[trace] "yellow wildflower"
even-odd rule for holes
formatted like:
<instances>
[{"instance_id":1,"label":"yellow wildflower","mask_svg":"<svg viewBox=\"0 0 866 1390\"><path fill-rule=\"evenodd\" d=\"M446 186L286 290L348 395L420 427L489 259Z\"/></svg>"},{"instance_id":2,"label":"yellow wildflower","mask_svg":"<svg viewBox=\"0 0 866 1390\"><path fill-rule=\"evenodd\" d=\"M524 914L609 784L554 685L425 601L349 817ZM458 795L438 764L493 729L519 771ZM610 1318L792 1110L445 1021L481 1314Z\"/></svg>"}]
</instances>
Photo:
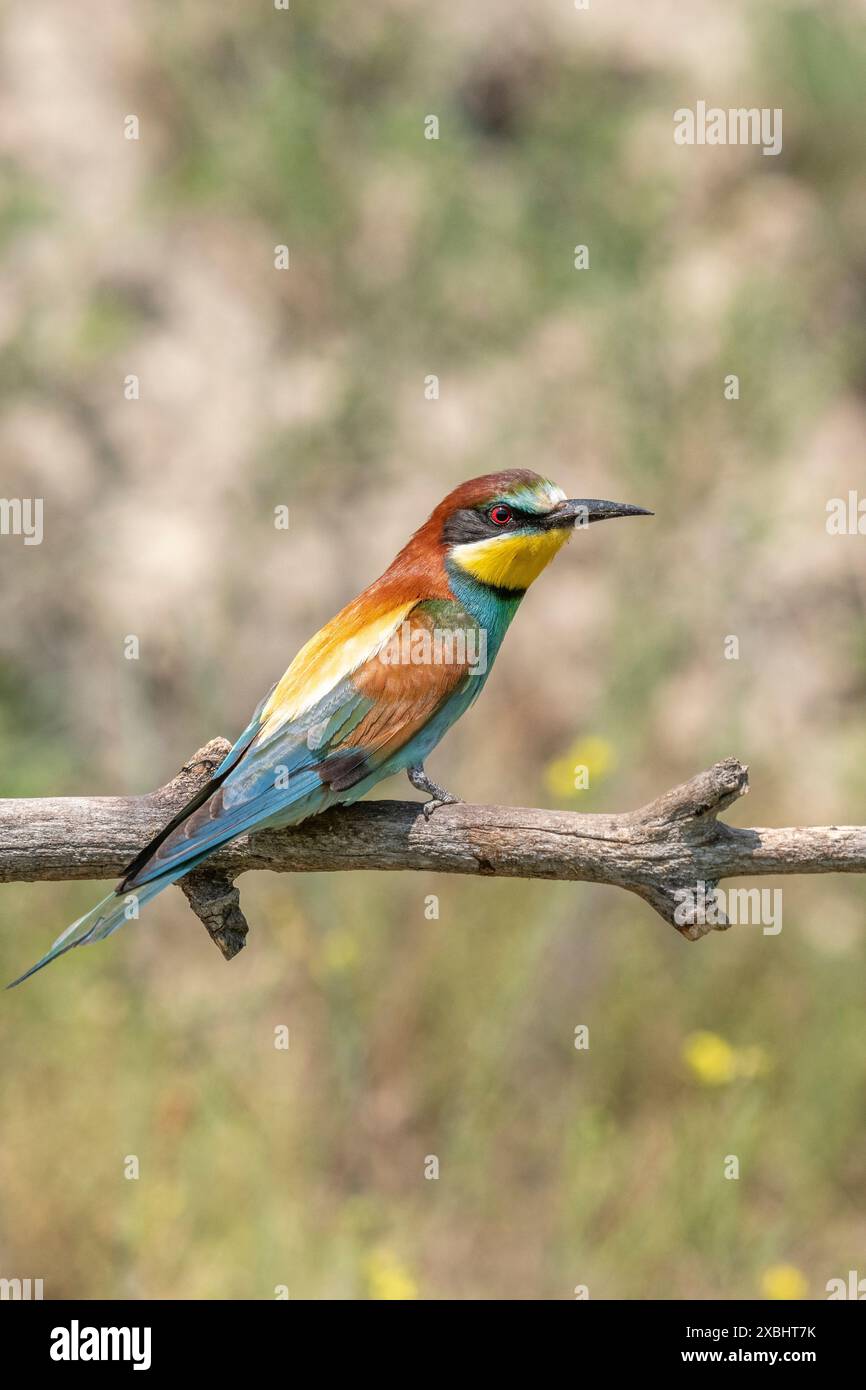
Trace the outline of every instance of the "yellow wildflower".
<instances>
[{"instance_id":1,"label":"yellow wildflower","mask_svg":"<svg viewBox=\"0 0 866 1390\"><path fill-rule=\"evenodd\" d=\"M756 1045L736 1048L719 1035L706 1031L692 1033L685 1041L683 1048L683 1058L690 1070L702 1084L710 1086L726 1085L738 1078L751 1079L765 1074L769 1069L769 1060L764 1049Z\"/></svg>"},{"instance_id":2,"label":"yellow wildflower","mask_svg":"<svg viewBox=\"0 0 866 1390\"><path fill-rule=\"evenodd\" d=\"M779 1264L767 1268L761 1276L761 1289L765 1298L773 1300L799 1300L807 1297L808 1285L805 1275L794 1265Z\"/></svg>"},{"instance_id":3,"label":"yellow wildflower","mask_svg":"<svg viewBox=\"0 0 866 1390\"><path fill-rule=\"evenodd\" d=\"M683 1050L683 1057L688 1067L702 1084L710 1086L724 1085L730 1083L736 1075L736 1061L734 1049L721 1036L708 1032L697 1032L686 1038Z\"/></svg>"},{"instance_id":4,"label":"yellow wildflower","mask_svg":"<svg viewBox=\"0 0 866 1390\"><path fill-rule=\"evenodd\" d=\"M547 790L560 799L574 798L580 792L600 781L615 766L616 758L612 744L602 737L589 737L576 741L564 755L550 762L545 770L544 779Z\"/></svg>"},{"instance_id":5,"label":"yellow wildflower","mask_svg":"<svg viewBox=\"0 0 866 1390\"><path fill-rule=\"evenodd\" d=\"M352 971L359 957L359 947L356 932L347 927L333 929L323 938L320 951L320 962L325 974L340 974Z\"/></svg>"},{"instance_id":6,"label":"yellow wildflower","mask_svg":"<svg viewBox=\"0 0 866 1390\"><path fill-rule=\"evenodd\" d=\"M365 1271L370 1298L377 1300L413 1300L418 1298L417 1285L408 1270L397 1260L392 1251L384 1248L378 1248L370 1253L365 1262Z\"/></svg>"}]
</instances>

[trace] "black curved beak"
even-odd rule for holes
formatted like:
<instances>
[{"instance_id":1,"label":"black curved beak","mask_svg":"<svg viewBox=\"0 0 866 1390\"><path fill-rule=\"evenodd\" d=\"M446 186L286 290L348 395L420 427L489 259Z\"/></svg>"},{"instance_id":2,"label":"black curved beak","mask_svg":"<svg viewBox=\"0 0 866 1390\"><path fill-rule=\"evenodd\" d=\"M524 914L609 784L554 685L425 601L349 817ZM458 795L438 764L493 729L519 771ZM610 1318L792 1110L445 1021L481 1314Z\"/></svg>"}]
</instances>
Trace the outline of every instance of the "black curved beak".
<instances>
[{"instance_id":1,"label":"black curved beak","mask_svg":"<svg viewBox=\"0 0 866 1390\"><path fill-rule=\"evenodd\" d=\"M597 499L571 499L560 504L546 516L543 523L545 527L554 528L573 526L584 526L596 521L626 516L647 515L654 515L654 513L638 506Z\"/></svg>"}]
</instances>

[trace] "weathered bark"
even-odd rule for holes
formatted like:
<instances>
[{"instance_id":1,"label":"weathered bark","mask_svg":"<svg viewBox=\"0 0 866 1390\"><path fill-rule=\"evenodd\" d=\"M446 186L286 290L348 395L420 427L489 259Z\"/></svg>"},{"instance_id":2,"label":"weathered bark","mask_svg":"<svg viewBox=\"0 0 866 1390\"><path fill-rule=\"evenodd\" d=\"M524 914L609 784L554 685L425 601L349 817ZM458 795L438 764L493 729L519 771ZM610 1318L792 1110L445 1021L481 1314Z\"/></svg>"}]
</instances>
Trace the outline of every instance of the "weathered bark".
<instances>
[{"instance_id":1,"label":"weathered bark","mask_svg":"<svg viewBox=\"0 0 866 1390\"><path fill-rule=\"evenodd\" d=\"M620 814L587 814L503 806L445 805L426 820L417 802L368 802L334 810L294 828L238 837L181 884L191 905L227 959L242 948L247 929L233 879L250 868L292 872L371 869L406 870L595 882L621 887L638 895L692 941L727 923L683 920L681 891L704 882L708 895L724 877L866 871L866 826L739 829L718 821L718 814L748 790L748 771L730 757L636 811ZM214 739L196 754L166 787L139 797L15 799L0 801L0 882L117 877L137 852L210 776L230 746L224 739Z\"/></svg>"}]
</instances>

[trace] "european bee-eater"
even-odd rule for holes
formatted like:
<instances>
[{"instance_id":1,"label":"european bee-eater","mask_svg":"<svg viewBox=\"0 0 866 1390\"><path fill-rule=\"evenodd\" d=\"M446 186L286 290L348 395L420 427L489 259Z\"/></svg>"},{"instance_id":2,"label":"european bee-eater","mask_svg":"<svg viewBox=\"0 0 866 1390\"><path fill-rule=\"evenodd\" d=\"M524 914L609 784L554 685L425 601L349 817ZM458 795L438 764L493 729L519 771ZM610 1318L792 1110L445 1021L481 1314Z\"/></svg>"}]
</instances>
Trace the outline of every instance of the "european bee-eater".
<instances>
[{"instance_id":1,"label":"european bee-eater","mask_svg":"<svg viewBox=\"0 0 866 1390\"><path fill-rule=\"evenodd\" d=\"M391 774L405 769L413 786L430 794L423 813L459 799L433 782L423 769L426 757L479 694L525 592L578 526L609 518L652 514L639 507L598 500L569 500L561 489L528 469L493 473L465 482L446 496L383 574L308 641L264 700L212 778L136 857L113 892L72 925L16 984L71 948L109 936L130 917L130 894L137 908L206 860L216 849L244 832L296 825L336 804L354 802Z\"/></svg>"}]
</instances>

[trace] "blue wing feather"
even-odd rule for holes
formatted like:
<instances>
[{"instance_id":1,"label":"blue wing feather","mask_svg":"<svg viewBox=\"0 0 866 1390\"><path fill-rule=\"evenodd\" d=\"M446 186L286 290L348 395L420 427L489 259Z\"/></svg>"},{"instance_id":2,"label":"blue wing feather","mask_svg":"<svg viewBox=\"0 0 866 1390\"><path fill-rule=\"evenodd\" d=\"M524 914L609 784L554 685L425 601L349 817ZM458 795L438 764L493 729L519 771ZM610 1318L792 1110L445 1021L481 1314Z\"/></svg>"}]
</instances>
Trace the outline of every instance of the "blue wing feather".
<instances>
[{"instance_id":1,"label":"blue wing feather","mask_svg":"<svg viewBox=\"0 0 866 1390\"><path fill-rule=\"evenodd\" d=\"M139 907L203 862L216 849L241 834L261 827L294 825L334 804L357 799L384 777L422 758L478 694L485 681L455 670L449 684L437 678L426 692L401 688L399 679L373 699L362 691L363 673L345 676L302 715L280 726L272 718L260 723L271 693L261 701L254 715L205 788L135 860L117 889L61 935L42 959L13 984L17 984L75 946L103 939L129 919L128 896L133 894Z\"/></svg>"}]
</instances>

